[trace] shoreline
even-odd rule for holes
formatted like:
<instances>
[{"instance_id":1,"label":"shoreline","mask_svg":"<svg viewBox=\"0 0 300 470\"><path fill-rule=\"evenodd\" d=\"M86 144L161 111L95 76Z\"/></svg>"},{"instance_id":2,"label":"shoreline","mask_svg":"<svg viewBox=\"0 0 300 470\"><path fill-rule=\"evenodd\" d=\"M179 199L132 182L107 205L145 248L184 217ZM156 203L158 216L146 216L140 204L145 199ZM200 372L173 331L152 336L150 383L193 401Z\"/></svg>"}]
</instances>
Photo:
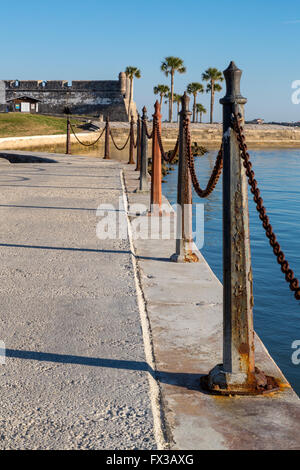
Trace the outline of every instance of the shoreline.
<instances>
[{"instance_id":1,"label":"shoreline","mask_svg":"<svg viewBox=\"0 0 300 470\"><path fill-rule=\"evenodd\" d=\"M300 128L296 127L289 127L280 125L254 124L245 124L245 131L246 138L249 149L263 149L285 148L295 149L300 148ZM0 138L0 150L34 150L38 151L40 147L59 145L64 145L66 140L66 134L53 135L25 136ZM222 124L191 123L191 139L201 145L205 146L209 149L219 149L222 137ZM161 131L164 146L166 150L172 149L177 139L178 131L178 123L168 123L162 122L162 133ZM129 129L129 123L119 122L111 122L110 126L114 133L115 140L119 145L124 143L128 135ZM92 132L80 133L80 138L83 142L88 143L93 142L99 132ZM104 147L104 136L97 145L100 148ZM76 144L76 138L71 134L71 143ZM98 123L100 132L106 123ZM150 131L152 124L150 121L148 125Z\"/></svg>"},{"instance_id":2,"label":"shoreline","mask_svg":"<svg viewBox=\"0 0 300 470\"><path fill-rule=\"evenodd\" d=\"M268 148L272 149L277 148L300 148L300 128L296 127L290 127L279 125L268 125L246 124L244 127L246 137L246 141L249 149L254 149ZM209 124L191 123L191 136L198 144L206 146L209 149L218 149L220 146L222 138L222 124ZM162 125L162 138L165 139L166 146L174 144L176 140L178 131L178 125L174 123L170 124L164 123Z\"/></svg>"}]
</instances>

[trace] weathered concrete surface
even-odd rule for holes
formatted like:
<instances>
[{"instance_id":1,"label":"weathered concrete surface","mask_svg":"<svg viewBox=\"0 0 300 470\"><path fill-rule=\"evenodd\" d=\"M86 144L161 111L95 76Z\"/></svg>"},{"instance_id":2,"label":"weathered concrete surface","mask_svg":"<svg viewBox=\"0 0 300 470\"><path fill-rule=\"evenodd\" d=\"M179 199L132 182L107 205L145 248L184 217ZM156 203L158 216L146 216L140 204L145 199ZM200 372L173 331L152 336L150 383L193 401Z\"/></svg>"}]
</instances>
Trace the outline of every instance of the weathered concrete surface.
<instances>
[{"instance_id":1,"label":"weathered concrete surface","mask_svg":"<svg viewBox=\"0 0 300 470\"><path fill-rule=\"evenodd\" d=\"M134 241L141 282L151 329L151 339L156 366L156 375L160 380L161 403L165 420L166 438L172 449L300 449L300 401L266 350L259 338L255 337L256 351L256 365L267 374L276 377L280 383L280 391L267 396L247 397L224 397L212 396L200 389L200 377L210 371L214 366L222 361L222 286L200 254L200 264L182 264L172 263L168 260L175 250L175 240L138 239ZM129 213L134 213L133 203L149 203L149 195L136 194L132 191L137 187L137 173L127 166L125 171L129 202ZM150 217L139 216L142 232L146 230Z\"/></svg>"},{"instance_id":2,"label":"weathered concrete surface","mask_svg":"<svg viewBox=\"0 0 300 470\"><path fill-rule=\"evenodd\" d=\"M161 410L163 419L161 426L165 441L162 447L177 449L300 449L300 415L299 400L256 336L256 364L268 374L275 376L281 382L281 390L269 396L224 398L209 395L199 388L199 379L221 360L222 338L222 287L201 255L199 264L179 264L168 262L175 249L175 240L134 240L136 262L132 266L129 240L98 240L95 235L96 223L95 210L101 202L118 205L122 191L119 171L124 168L131 214L134 202L149 204L149 195L132 193L137 186L137 174L131 166L80 157L62 157L56 155L57 164L11 164L2 159L0 180L2 196L0 211L3 220L0 244L1 261L0 274L1 292L0 339L5 341L7 349L6 366L0 366L0 449L69 449L73 448L148 449L156 447L150 397L156 418ZM137 266L149 324L142 321L146 350L145 356L134 280ZM158 394L149 393L147 373L150 365L159 385ZM141 216L142 228L152 218ZM155 362L151 361L150 345ZM140 311L142 299L138 296Z\"/></svg>"},{"instance_id":3,"label":"weathered concrete surface","mask_svg":"<svg viewBox=\"0 0 300 470\"><path fill-rule=\"evenodd\" d=\"M79 157L63 157L56 155L57 164L23 164L13 165L2 159L0 179L1 192L0 285L0 339L6 343L7 352L6 365L0 365L0 449L151 449L156 447L153 431L153 421L150 404L148 380L130 250L128 240L99 240L96 236L96 209L101 202L117 204L122 192L120 177L120 164Z\"/></svg>"}]
</instances>

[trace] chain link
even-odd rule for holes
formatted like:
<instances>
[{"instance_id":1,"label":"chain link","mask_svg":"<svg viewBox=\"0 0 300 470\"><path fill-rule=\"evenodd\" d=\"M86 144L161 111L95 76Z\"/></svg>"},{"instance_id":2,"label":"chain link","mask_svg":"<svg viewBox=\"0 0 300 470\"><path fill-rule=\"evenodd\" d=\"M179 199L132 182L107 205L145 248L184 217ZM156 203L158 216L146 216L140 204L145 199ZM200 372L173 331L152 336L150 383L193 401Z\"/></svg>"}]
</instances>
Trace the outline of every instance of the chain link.
<instances>
[{"instance_id":1,"label":"chain link","mask_svg":"<svg viewBox=\"0 0 300 470\"><path fill-rule=\"evenodd\" d=\"M194 156L192 152L191 145L191 141L190 130L189 126L190 122L189 118L184 120L183 125L185 137L186 145L186 156L188 164L190 171L192 183L195 190L198 196L202 198L205 198L212 193L216 186L222 172L223 164L223 148L222 143L218 153L214 167L209 180L205 189L201 189L200 184L197 177L195 169L194 160Z\"/></svg>"},{"instance_id":2,"label":"chain link","mask_svg":"<svg viewBox=\"0 0 300 470\"><path fill-rule=\"evenodd\" d=\"M152 139L153 135L153 129L150 135L150 133L149 133L147 125L147 122L144 118L143 120L144 122L146 135L148 139Z\"/></svg>"},{"instance_id":3,"label":"chain link","mask_svg":"<svg viewBox=\"0 0 300 470\"><path fill-rule=\"evenodd\" d=\"M122 147L118 147L115 141L112 133L110 129L110 135L112 139L112 141L114 145L117 150L122 151L126 146L130 138L131 134L131 129L129 133L129 134L125 143Z\"/></svg>"},{"instance_id":4,"label":"chain link","mask_svg":"<svg viewBox=\"0 0 300 470\"><path fill-rule=\"evenodd\" d=\"M246 174L248 178L248 182L251 188L251 192L253 195L253 199L256 204L256 208L259 213L259 217L265 230L267 237L279 264L281 265L281 270L285 276L286 281L289 283L290 288L294 293L295 299L300 300L300 291L298 279L294 277L294 273L291 269L279 244L277 241L276 236L269 222L269 218L266 214L266 210L263 204L263 200L260 195L260 191L257 186L257 182L254 171L252 169L252 165L245 141L245 136L243 133L243 128L240 123L241 119L241 115L234 114L233 119L233 128L237 135L237 139L239 143L240 153L243 160L243 164L246 170Z\"/></svg>"},{"instance_id":5,"label":"chain link","mask_svg":"<svg viewBox=\"0 0 300 470\"><path fill-rule=\"evenodd\" d=\"M81 141L77 136L71 123L70 121L70 125L72 132L74 135L76 139L79 143L80 144L84 146L89 147L95 145L101 138L106 128L106 125L103 129L99 136L95 141L95 142L88 144Z\"/></svg>"},{"instance_id":6,"label":"chain link","mask_svg":"<svg viewBox=\"0 0 300 470\"><path fill-rule=\"evenodd\" d=\"M134 131L133 127L131 127L130 132L131 132L131 136L130 136L132 140L134 149L138 148L137 147L137 134L136 136L136 140L134 137Z\"/></svg>"},{"instance_id":7,"label":"chain link","mask_svg":"<svg viewBox=\"0 0 300 470\"><path fill-rule=\"evenodd\" d=\"M163 158L167 163L171 163L174 159L178 151L179 143L179 134L178 134L175 146L173 150L169 154L169 156L167 156L168 152L165 152L163 146L161 134L157 119L158 118L154 117L153 126L155 132L157 136L161 154Z\"/></svg>"}]
</instances>

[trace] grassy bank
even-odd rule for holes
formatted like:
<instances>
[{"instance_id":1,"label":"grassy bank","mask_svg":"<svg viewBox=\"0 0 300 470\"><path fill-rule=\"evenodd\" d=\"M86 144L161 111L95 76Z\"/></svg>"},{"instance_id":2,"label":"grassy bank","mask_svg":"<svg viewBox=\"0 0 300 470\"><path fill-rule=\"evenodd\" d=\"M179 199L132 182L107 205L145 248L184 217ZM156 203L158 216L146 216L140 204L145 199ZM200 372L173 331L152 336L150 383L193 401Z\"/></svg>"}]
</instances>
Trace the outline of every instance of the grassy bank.
<instances>
[{"instance_id":1,"label":"grassy bank","mask_svg":"<svg viewBox=\"0 0 300 470\"><path fill-rule=\"evenodd\" d=\"M54 135L66 133L66 119L58 117L46 116L35 114L9 113L0 114L0 138L5 137L31 136L36 135ZM70 120L74 126L80 124L80 121ZM81 131L76 127L77 132Z\"/></svg>"}]
</instances>

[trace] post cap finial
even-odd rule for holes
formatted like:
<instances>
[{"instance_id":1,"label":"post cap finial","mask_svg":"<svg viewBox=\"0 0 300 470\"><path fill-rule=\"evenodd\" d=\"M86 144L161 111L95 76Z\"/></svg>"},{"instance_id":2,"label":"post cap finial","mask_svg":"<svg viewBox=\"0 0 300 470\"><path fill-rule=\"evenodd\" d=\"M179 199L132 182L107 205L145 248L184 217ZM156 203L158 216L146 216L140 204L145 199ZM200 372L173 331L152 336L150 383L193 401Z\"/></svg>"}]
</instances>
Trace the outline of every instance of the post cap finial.
<instances>
[{"instance_id":1,"label":"post cap finial","mask_svg":"<svg viewBox=\"0 0 300 470\"><path fill-rule=\"evenodd\" d=\"M155 111L153 117L161 117L160 108L160 104L158 100L157 99L154 105L154 109Z\"/></svg>"},{"instance_id":2,"label":"post cap finial","mask_svg":"<svg viewBox=\"0 0 300 470\"><path fill-rule=\"evenodd\" d=\"M142 109L142 119L147 119L147 110L145 105Z\"/></svg>"},{"instance_id":3,"label":"post cap finial","mask_svg":"<svg viewBox=\"0 0 300 470\"><path fill-rule=\"evenodd\" d=\"M189 108L190 99L186 92L186 90L181 98L181 112L179 113L190 113Z\"/></svg>"},{"instance_id":4,"label":"post cap finial","mask_svg":"<svg viewBox=\"0 0 300 470\"><path fill-rule=\"evenodd\" d=\"M220 101L221 104L245 104L248 100L242 96L240 90L240 83L242 72L242 70L237 67L234 61L231 61L227 69L223 73L225 78L226 84L226 94Z\"/></svg>"},{"instance_id":5,"label":"post cap finial","mask_svg":"<svg viewBox=\"0 0 300 470\"><path fill-rule=\"evenodd\" d=\"M234 61L231 61L228 67L224 72L224 73L228 70L239 70Z\"/></svg>"}]
</instances>

